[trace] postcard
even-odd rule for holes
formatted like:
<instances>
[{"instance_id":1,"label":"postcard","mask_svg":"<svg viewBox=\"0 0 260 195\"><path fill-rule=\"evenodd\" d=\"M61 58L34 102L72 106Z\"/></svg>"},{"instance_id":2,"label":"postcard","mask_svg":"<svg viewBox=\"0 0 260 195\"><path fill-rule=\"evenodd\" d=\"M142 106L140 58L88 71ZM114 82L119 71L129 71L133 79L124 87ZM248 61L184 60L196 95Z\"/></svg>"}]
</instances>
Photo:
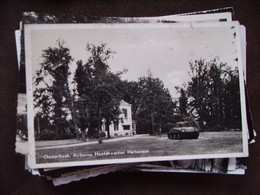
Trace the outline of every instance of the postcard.
<instances>
[{"instance_id":1,"label":"postcard","mask_svg":"<svg viewBox=\"0 0 260 195\"><path fill-rule=\"evenodd\" d=\"M228 22L232 21L232 12L207 13L200 14L196 13L191 13L175 15L156 16L152 17L105 17L91 16L69 15L64 14L60 15L53 15L41 13L33 12L23 12L23 19L22 24L51 24L58 23L56 24L65 23L69 24L78 23L184 23L189 22L187 23L196 22Z\"/></svg>"},{"instance_id":2,"label":"postcard","mask_svg":"<svg viewBox=\"0 0 260 195\"><path fill-rule=\"evenodd\" d=\"M16 152L21 154L28 155L28 141L26 108L26 103L25 74L25 67L24 62L20 63L21 51L21 30L16 30L15 33L16 44L18 65L19 73L19 89L17 107L17 127L16 148ZM120 17L111 19L111 21L117 20L119 21L132 23L149 22L159 23L162 22L205 22L212 21L210 22L216 21L214 22L223 21L232 21L232 17L231 12L215 13L214 12L209 14L198 14L194 13L190 14L172 15L161 16L155 17L139 17L131 18L123 17L125 18ZM76 16L67 17L63 16L57 16L46 14L41 14L33 12L24 12L25 21L29 23L33 23L41 21L41 19L45 18L44 23L49 23L53 22L55 18L59 18L61 21L64 18L72 18ZM91 23L91 19L84 21L87 23ZM20 24L22 30L22 21ZM21 64L21 70L19 69Z\"/></svg>"},{"instance_id":3,"label":"postcard","mask_svg":"<svg viewBox=\"0 0 260 195\"><path fill-rule=\"evenodd\" d=\"M29 143L30 142L29 163L32 168L71 166L173 160L204 158L247 157L247 143L246 126L244 113L245 107L242 67L241 47L239 33L239 25L236 21L226 23L166 24L28 24L24 25L25 35L25 56L27 83Z\"/></svg>"}]
</instances>

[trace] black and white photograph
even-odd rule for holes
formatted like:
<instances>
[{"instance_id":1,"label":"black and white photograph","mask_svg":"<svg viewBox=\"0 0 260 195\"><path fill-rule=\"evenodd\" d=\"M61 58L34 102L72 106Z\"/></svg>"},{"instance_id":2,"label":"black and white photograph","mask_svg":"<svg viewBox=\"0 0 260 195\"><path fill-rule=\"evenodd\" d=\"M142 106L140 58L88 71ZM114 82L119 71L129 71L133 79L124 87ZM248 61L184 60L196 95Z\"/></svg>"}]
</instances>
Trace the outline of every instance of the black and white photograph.
<instances>
[{"instance_id":1,"label":"black and white photograph","mask_svg":"<svg viewBox=\"0 0 260 195\"><path fill-rule=\"evenodd\" d=\"M26 102L26 94L22 93L18 93L18 97L17 112L17 123L16 142L16 153L21 153L19 154L27 155L29 154L28 137L27 119Z\"/></svg>"},{"instance_id":2,"label":"black and white photograph","mask_svg":"<svg viewBox=\"0 0 260 195\"><path fill-rule=\"evenodd\" d=\"M228 171L229 159L227 158L217 158L215 159L206 159L186 160L179 160L171 161L157 162L137 165L136 168L138 170L148 172L146 171L159 172L184 172L189 173L187 172L196 173L194 172L201 173L217 173L226 174Z\"/></svg>"},{"instance_id":3,"label":"black and white photograph","mask_svg":"<svg viewBox=\"0 0 260 195\"><path fill-rule=\"evenodd\" d=\"M92 165L128 162L141 162L206 158L247 157L247 143L243 79L241 49L239 33L239 24L234 21L224 23L168 24L43 24L28 24L24 25L26 75L27 87L28 135L30 146L30 164L31 168L52 167L57 167L61 165Z\"/></svg>"},{"instance_id":4,"label":"black and white photograph","mask_svg":"<svg viewBox=\"0 0 260 195\"><path fill-rule=\"evenodd\" d=\"M15 33L16 44L17 58L19 73L19 80L17 100L17 113L16 122L17 126L16 131L16 136L15 151L20 154L27 155L29 154L28 136L27 119L27 97L26 92L25 71L25 65L20 66L21 60L20 62L21 48L20 40L21 38L21 31L18 29Z\"/></svg>"}]
</instances>

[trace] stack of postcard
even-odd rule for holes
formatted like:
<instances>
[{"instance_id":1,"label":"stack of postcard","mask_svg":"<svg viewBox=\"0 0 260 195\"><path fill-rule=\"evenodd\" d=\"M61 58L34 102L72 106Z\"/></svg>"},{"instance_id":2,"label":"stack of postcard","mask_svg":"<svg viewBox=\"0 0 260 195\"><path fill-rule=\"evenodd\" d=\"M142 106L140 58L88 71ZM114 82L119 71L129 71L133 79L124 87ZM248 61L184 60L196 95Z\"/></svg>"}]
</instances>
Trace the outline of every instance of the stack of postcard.
<instances>
[{"instance_id":1,"label":"stack of postcard","mask_svg":"<svg viewBox=\"0 0 260 195\"><path fill-rule=\"evenodd\" d=\"M246 75L246 44L245 27L232 20L233 8L220 9L186 14L155 17L132 18L62 15L58 16L31 12L24 13L20 29L16 31L17 49L20 78L18 99L16 152L25 155L27 169L34 174L42 176L53 181L54 186L115 171L145 171L244 174L246 167L246 158L248 154L248 144L254 142L255 134L252 127L250 111L248 105L245 87Z\"/></svg>"}]
</instances>

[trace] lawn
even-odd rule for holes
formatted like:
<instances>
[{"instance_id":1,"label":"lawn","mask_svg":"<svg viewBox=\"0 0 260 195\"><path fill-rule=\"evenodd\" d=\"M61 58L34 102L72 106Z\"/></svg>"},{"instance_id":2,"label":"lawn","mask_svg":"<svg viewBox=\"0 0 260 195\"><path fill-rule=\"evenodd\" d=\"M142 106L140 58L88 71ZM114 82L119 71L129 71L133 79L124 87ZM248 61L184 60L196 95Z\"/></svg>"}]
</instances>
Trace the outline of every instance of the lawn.
<instances>
[{"instance_id":1,"label":"lawn","mask_svg":"<svg viewBox=\"0 0 260 195\"><path fill-rule=\"evenodd\" d=\"M166 137L144 136L138 136L134 137L105 140L101 144L96 141L96 142L66 145L65 147L56 147L54 146L46 148L38 148L36 151L36 163L69 162L95 160L118 159L151 157L182 155L216 154L231 153L235 153L242 152L242 137L241 132L203 132L198 139L192 140L171 140Z\"/></svg>"}]
</instances>

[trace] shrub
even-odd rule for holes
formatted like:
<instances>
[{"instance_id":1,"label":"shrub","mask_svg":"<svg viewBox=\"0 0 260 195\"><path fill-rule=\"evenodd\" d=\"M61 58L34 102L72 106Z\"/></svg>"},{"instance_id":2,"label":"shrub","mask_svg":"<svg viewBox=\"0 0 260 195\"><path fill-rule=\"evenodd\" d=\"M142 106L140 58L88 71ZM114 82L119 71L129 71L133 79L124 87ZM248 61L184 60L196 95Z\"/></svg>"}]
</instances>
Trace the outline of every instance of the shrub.
<instances>
[{"instance_id":1,"label":"shrub","mask_svg":"<svg viewBox=\"0 0 260 195\"><path fill-rule=\"evenodd\" d=\"M75 135L69 131L66 131L66 129L63 133L55 132L57 131L52 131L48 129L44 129L42 130L41 130L39 134L36 136L36 140L55 140L70 139L75 138Z\"/></svg>"}]
</instances>

